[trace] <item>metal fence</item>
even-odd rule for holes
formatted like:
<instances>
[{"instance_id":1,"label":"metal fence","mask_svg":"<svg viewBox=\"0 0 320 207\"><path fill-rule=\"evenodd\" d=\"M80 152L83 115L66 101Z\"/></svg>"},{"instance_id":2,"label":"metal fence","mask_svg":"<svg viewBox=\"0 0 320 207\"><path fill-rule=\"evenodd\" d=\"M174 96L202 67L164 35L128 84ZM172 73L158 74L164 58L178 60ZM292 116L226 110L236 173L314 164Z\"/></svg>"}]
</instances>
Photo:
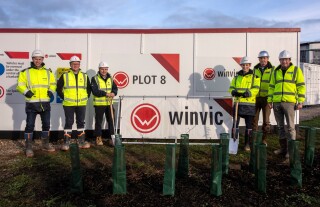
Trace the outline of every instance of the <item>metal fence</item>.
<instances>
[{"instance_id":1,"label":"metal fence","mask_svg":"<svg viewBox=\"0 0 320 207\"><path fill-rule=\"evenodd\" d=\"M306 98L305 105L316 105L320 104L320 65L305 63L301 63L301 65L300 66L303 71L305 79L306 87Z\"/></svg>"}]
</instances>

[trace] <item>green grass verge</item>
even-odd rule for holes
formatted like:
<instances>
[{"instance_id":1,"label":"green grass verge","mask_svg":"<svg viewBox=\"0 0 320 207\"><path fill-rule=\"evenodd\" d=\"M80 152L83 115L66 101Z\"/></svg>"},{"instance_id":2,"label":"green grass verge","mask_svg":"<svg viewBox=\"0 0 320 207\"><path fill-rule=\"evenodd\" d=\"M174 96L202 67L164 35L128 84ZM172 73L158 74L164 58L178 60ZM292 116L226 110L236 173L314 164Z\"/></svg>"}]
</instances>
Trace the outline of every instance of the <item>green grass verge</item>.
<instances>
[{"instance_id":1,"label":"green grass verge","mask_svg":"<svg viewBox=\"0 0 320 207\"><path fill-rule=\"evenodd\" d=\"M5 189L0 191L0 206L54 206L69 207L78 206L75 200L81 198L71 194L68 188L70 180L71 165L70 160L70 152L63 152L59 151L52 154L37 152L35 157L31 159L27 158L22 154L14 156L14 161L3 167L5 168L0 176L0 189ZM105 146L101 147L93 147L87 150L80 150L80 158L84 171L85 186L86 195L92 196L96 193L103 192L107 194L111 194L110 190L106 192L105 186L111 186L105 181L111 177L111 173L113 154L113 148ZM166 146L162 145L126 145L126 158L127 170L128 180L137 178L141 178L141 174L161 177L164 172L164 165L166 153ZM189 164L192 179L207 180L206 176L210 173L211 163L211 145L189 145ZM306 192L306 191L295 191L280 198L277 198L283 206L292 206L303 203L306 206L320 206L320 202L318 198ZM237 163L242 164L248 162L250 153L242 150L243 144L243 137L240 137L240 147L238 155L230 155L230 163ZM268 142L267 152L268 159L274 159L273 150L278 149L278 136L273 134L268 137ZM301 122L300 126L320 127L320 116L311 120ZM84 206L95 206L94 201L89 197L82 200ZM304 136L303 130L301 130L298 139L302 141L300 149L303 150ZM176 163L178 164L180 145L176 146ZM320 133L317 133L317 150L320 146ZM313 191L320 191L320 186L315 186ZM204 202L198 206L207 206ZM94 183L88 183L89 178ZM200 173L206 171L205 175ZM209 207L211 202L207 202ZM37 199L39 195L41 199Z\"/></svg>"}]
</instances>

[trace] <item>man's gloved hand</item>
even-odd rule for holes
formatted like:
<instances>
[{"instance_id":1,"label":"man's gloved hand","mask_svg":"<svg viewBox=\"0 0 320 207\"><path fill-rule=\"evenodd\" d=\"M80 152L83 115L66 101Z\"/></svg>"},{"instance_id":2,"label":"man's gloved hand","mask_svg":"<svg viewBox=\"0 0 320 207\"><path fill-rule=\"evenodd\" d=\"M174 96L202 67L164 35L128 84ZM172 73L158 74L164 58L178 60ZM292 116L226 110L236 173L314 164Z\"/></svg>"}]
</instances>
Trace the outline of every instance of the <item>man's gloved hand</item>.
<instances>
[{"instance_id":1,"label":"man's gloved hand","mask_svg":"<svg viewBox=\"0 0 320 207\"><path fill-rule=\"evenodd\" d=\"M27 98L31 98L34 94L33 92L29 90L25 95Z\"/></svg>"},{"instance_id":2,"label":"man's gloved hand","mask_svg":"<svg viewBox=\"0 0 320 207\"><path fill-rule=\"evenodd\" d=\"M238 92L237 95L237 97L243 97L243 93Z\"/></svg>"},{"instance_id":3,"label":"man's gloved hand","mask_svg":"<svg viewBox=\"0 0 320 207\"><path fill-rule=\"evenodd\" d=\"M48 90L47 95L51 98L54 96L52 92L50 91L49 92Z\"/></svg>"},{"instance_id":4,"label":"man's gloved hand","mask_svg":"<svg viewBox=\"0 0 320 207\"><path fill-rule=\"evenodd\" d=\"M64 96L62 97L58 95L57 97L58 97L63 100L64 100Z\"/></svg>"},{"instance_id":5,"label":"man's gloved hand","mask_svg":"<svg viewBox=\"0 0 320 207\"><path fill-rule=\"evenodd\" d=\"M249 92L247 91L243 93L243 97L246 98L250 96Z\"/></svg>"},{"instance_id":6,"label":"man's gloved hand","mask_svg":"<svg viewBox=\"0 0 320 207\"><path fill-rule=\"evenodd\" d=\"M236 90L232 90L231 94L233 97L237 97L238 96L238 92Z\"/></svg>"}]
</instances>

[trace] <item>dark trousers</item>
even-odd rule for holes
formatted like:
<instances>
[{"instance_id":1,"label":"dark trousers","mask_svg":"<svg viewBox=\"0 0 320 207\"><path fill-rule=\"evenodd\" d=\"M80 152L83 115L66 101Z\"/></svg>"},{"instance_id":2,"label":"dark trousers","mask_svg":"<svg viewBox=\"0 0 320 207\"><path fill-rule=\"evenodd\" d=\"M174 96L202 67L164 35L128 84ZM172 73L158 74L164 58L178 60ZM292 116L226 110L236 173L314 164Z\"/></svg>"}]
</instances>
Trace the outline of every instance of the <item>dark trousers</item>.
<instances>
[{"instance_id":1,"label":"dark trousers","mask_svg":"<svg viewBox=\"0 0 320 207\"><path fill-rule=\"evenodd\" d=\"M263 133L270 133L270 120L269 118L271 113L271 109L269 108L267 100L267 97L256 97L256 110L255 117L253 123L253 130L256 131L257 131L259 126L258 124L260 112L262 110L263 121L262 128Z\"/></svg>"},{"instance_id":2,"label":"dark trousers","mask_svg":"<svg viewBox=\"0 0 320 207\"><path fill-rule=\"evenodd\" d=\"M254 117L255 116L247 115L243 115L239 116L239 114L237 118L236 128L238 128L240 120L240 117L245 119L245 123L246 129L252 129L252 125L254 124L252 124Z\"/></svg>"},{"instance_id":3,"label":"dark trousers","mask_svg":"<svg viewBox=\"0 0 320 207\"><path fill-rule=\"evenodd\" d=\"M42 124L42 131L49 131L50 129L50 111L48 110L41 112L26 112L27 116L26 122L25 133L33 133L35 125L35 124L36 117L39 113L41 118Z\"/></svg>"},{"instance_id":4,"label":"dark trousers","mask_svg":"<svg viewBox=\"0 0 320 207\"><path fill-rule=\"evenodd\" d=\"M65 115L65 125L64 129L67 130L71 130L74 122L74 115L76 115L76 121L77 129L83 129L84 131L85 124L85 120L86 106L63 106Z\"/></svg>"},{"instance_id":5,"label":"dark trousers","mask_svg":"<svg viewBox=\"0 0 320 207\"><path fill-rule=\"evenodd\" d=\"M97 136L101 136L102 134L102 124L104 116L105 114L106 120L108 123L108 128L110 132L111 135L115 134L114 133L114 122L112 117L110 105L108 106L94 106L95 108L95 135ZM113 115L114 113L114 108L112 108L113 110Z\"/></svg>"}]
</instances>

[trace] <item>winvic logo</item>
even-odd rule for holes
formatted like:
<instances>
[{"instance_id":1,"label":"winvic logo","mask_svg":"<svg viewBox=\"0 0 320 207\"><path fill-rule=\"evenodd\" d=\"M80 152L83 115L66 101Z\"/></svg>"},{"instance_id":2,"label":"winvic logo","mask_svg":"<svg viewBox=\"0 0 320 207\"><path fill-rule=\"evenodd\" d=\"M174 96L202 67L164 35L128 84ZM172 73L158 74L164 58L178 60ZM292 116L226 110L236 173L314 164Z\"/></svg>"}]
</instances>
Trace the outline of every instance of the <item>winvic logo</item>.
<instances>
[{"instance_id":1,"label":"winvic logo","mask_svg":"<svg viewBox=\"0 0 320 207\"><path fill-rule=\"evenodd\" d=\"M203 72L203 76L206 80L210 80L214 79L215 75L215 70L212 68L206 68Z\"/></svg>"},{"instance_id":2,"label":"winvic logo","mask_svg":"<svg viewBox=\"0 0 320 207\"><path fill-rule=\"evenodd\" d=\"M141 104L134 108L134 109L131 114L131 123L134 128L139 132L144 133L149 133L153 131L159 126L161 119L160 112L154 105L146 103L145 104Z\"/></svg>"},{"instance_id":3,"label":"winvic logo","mask_svg":"<svg viewBox=\"0 0 320 207\"><path fill-rule=\"evenodd\" d=\"M233 71L224 70L222 71L217 71L218 77L234 77L236 74L235 68Z\"/></svg>"},{"instance_id":4,"label":"winvic logo","mask_svg":"<svg viewBox=\"0 0 320 207\"><path fill-rule=\"evenodd\" d=\"M2 98L5 92L4 88L1 86L0 87L0 98Z\"/></svg>"},{"instance_id":5,"label":"winvic logo","mask_svg":"<svg viewBox=\"0 0 320 207\"><path fill-rule=\"evenodd\" d=\"M208 68L210 67L203 69L203 78L207 80L213 80L216 76L217 78L222 77L232 77L236 76L236 70L227 70L225 69L221 70L217 70L213 68ZM232 59L240 65L241 57L232 57Z\"/></svg>"},{"instance_id":6,"label":"winvic logo","mask_svg":"<svg viewBox=\"0 0 320 207\"><path fill-rule=\"evenodd\" d=\"M204 68L203 75L204 79L209 80L213 80L216 76L217 78L226 77L234 77L236 74L235 68L233 71L225 70L227 69L216 71L215 69L211 68L206 68L205 70Z\"/></svg>"},{"instance_id":7,"label":"winvic logo","mask_svg":"<svg viewBox=\"0 0 320 207\"><path fill-rule=\"evenodd\" d=\"M129 76L124 72L120 71L116 73L113 76L113 78L118 88L121 89L125 88L129 83Z\"/></svg>"}]
</instances>

